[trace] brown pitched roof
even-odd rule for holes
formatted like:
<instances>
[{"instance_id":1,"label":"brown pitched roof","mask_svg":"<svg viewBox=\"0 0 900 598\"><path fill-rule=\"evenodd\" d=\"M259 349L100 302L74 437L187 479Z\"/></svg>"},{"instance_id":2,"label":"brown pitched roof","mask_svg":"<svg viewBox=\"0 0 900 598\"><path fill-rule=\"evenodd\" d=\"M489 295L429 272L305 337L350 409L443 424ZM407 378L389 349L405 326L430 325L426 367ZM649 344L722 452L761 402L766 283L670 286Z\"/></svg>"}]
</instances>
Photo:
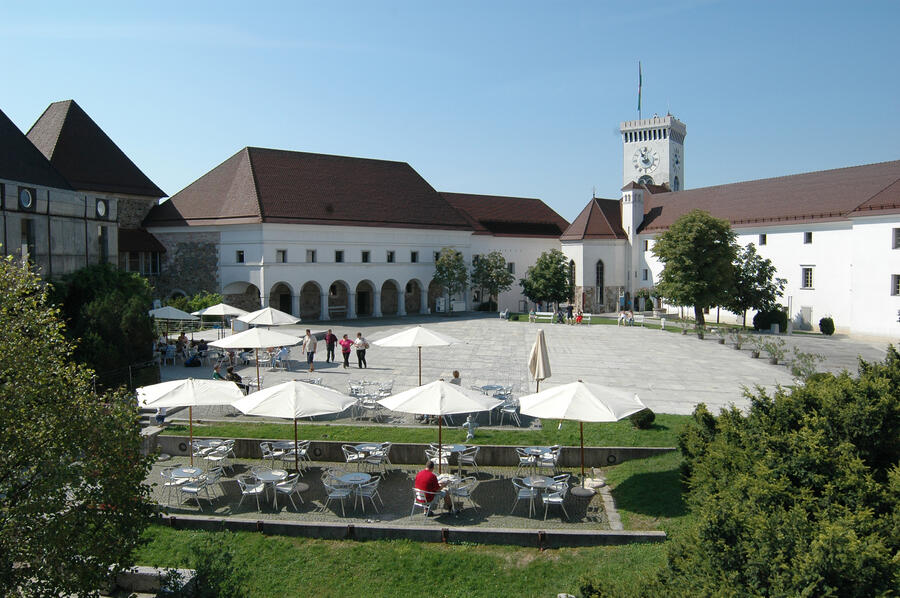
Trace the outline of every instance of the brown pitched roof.
<instances>
[{"instance_id":1,"label":"brown pitched roof","mask_svg":"<svg viewBox=\"0 0 900 598\"><path fill-rule=\"evenodd\" d=\"M163 253L167 250L158 239L150 233L142 229L122 229L120 228L118 232L118 252L158 252Z\"/></svg>"},{"instance_id":2,"label":"brown pitched roof","mask_svg":"<svg viewBox=\"0 0 900 598\"><path fill-rule=\"evenodd\" d=\"M158 198L166 195L138 168L74 100L54 102L48 107L27 133L28 138L76 189L100 192L118 193Z\"/></svg>"},{"instance_id":3,"label":"brown pitched roof","mask_svg":"<svg viewBox=\"0 0 900 598\"><path fill-rule=\"evenodd\" d=\"M71 186L64 178L6 115L0 110L0 178L31 184L70 190Z\"/></svg>"},{"instance_id":4,"label":"brown pitched roof","mask_svg":"<svg viewBox=\"0 0 900 598\"><path fill-rule=\"evenodd\" d=\"M275 222L357 226L377 226L469 230L470 226L462 215L450 205L408 163L249 147L243 149L152 210L144 221L145 226L182 226L233 223Z\"/></svg>"},{"instance_id":5,"label":"brown pitched roof","mask_svg":"<svg viewBox=\"0 0 900 598\"><path fill-rule=\"evenodd\" d=\"M716 217L726 219L735 227L757 226L763 224L781 224L838 221L861 213L855 211L868 203L887 203L891 188L900 178L900 161L881 163L765 179L654 195L650 195L645 202L645 217L641 231L665 230L681 216L695 209L701 209ZM883 192L882 201L874 199Z\"/></svg>"},{"instance_id":6,"label":"brown pitched roof","mask_svg":"<svg viewBox=\"0 0 900 598\"><path fill-rule=\"evenodd\" d=\"M888 214L895 214L900 213L900 178L859 206L850 214L851 217L860 216Z\"/></svg>"},{"instance_id":7,"label":"brown pitched roof","mask_svg":"<svg viewBox=\"0 0 900 598\"><path fill-rule=\"evenodd\" d=\"M568 241L590 239L627 239L627 236L621 225L621 204L619 200L593 198L560 237L561 241Z\"/></svg>"},{"instance_id":8,"label":"brown pitched roof","mask_svg":"<svg viewBox=\"0 0 900 598\"><path fill-rule=\"evenodd\" d=\"M567 221L539 199L441 192L442 196L465 217L476 234L500 236L558 237L568 225Z\"/></svg>"}]
</instances>

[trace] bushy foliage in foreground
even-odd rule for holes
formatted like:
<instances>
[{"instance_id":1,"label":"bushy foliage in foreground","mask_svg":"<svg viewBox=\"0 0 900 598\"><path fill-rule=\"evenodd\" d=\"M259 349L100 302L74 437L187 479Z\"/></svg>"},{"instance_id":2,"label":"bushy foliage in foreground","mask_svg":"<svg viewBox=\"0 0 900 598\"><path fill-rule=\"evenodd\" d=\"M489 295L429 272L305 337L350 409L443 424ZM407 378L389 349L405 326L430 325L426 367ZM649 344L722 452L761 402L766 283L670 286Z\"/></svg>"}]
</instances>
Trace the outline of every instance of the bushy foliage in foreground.
<instances>
[{"instance_id":1,"label":"bushy foliage in foreground","mask_svg":"<svg viewBox=\"0 0 900 598\"><path fill-rule=\"evenodd\" d=\"M859 377L822 375L793 390L779 389L771 397L758 388L746 417L734 408L714 418L701 404L695 412L694 423L684 430L680 443L685 457L690 506L698 526L672 544L666 568L652 594L674 596L893 596L900 585L900 357L891 346L883 363L860 362Z\"/></svg>"}]
</instances>

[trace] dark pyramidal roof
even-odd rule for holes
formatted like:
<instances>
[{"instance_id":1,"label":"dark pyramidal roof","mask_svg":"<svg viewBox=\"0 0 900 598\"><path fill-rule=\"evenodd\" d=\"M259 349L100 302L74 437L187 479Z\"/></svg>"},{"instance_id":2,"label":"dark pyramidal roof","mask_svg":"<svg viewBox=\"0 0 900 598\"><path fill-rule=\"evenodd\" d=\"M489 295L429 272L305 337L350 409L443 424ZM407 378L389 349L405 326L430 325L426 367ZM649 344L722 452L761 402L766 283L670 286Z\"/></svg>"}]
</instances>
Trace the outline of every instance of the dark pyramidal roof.
<instances>
[{"instance_id":1,"label":"dark pyramidal roof","mask_svg":"<svg viewBox=\"0 0 900 598\"><path fill-rule=\"evenodd\" d=\"M441 192L441 194L449 203L463 214L476 234L503 236L557 237L568 227L568 222L539 199Z\"/></svg>"},{"instance_id":2,"label":"dark pyramidal roof","mask_svg":"<svg viewBox=\"0 0 900 598\"><path fill-rule=\"evenodd\" d=\"M52 103L27 133L28 138L53 165L76 189L99 192L117 193L158 198L165 196L164 192L153 183L82 109L73 99Z\"/></svg>"},{"instance_id":3,"label":"dark pyramidal roof","mask_svg":"<svg viewBox=\"0 0 900 598\"><path fill-rule=\"evenodd\" d=\"M619 200L593 198L560 237L561 241L572 241L590 239L626 239L627 236L621 225L621 204Z\"/></svg>"},{"instance_id":4,"label":"dark pyramidal roof","mask_svg":"<svg viewBox=\"0 0 900 598\"><path fill-rule=\"evenodd\" d=\"M4 113L0 110L0 178L30 184L65 189L73 189L67 181Z\"/></svg>"}]
</instances>

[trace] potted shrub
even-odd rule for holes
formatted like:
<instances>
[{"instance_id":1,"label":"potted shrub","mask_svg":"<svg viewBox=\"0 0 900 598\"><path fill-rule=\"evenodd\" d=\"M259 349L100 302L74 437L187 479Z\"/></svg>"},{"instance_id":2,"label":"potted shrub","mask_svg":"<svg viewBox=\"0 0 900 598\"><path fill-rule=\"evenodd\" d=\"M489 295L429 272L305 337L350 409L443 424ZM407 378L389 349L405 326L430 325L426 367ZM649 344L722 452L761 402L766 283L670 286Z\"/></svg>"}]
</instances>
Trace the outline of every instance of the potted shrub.
<instances>
[{"instance_id":1,"label":"potted shrub","mask_svg":"<svg viewBox=\"0 0 900 598\"><path fill-rule=\"evenodd\" d=\"M778 361L784 358L785 353L784 349L785 343L781 338L774 337L763 343L763 349L769 356L769 363L775 365L779 362Z\"/></svg>"},{"instance_id":2,"label":"potted shrub","mask_svg":"<svg viewBox=\"0 0 900 598\"><path fill-rule=\"evenodd\" d=\"M715 328L714 331L717 337L717 340L718 344L725 344L725 333L722 328Z\"/></svg>"},{"instance_id":3,"label":"potted shrub","mask_svg":"<svg viewBox=\"0 0 900 598\"><path fill-rule=\"evenodd\" d=\"M751 351L751 358L759 358L762 349L764 344L764 340L761 336L757 335L753 335L748 338L753 347Z\"/></svg>"},{"instance_id":4,"label":"potted shrub","mask_svg":"<svg viewBox=\"0 0 900 598\"><path fill-rule=\"evenodd\" d=\"M741 345L746 341L746 336L742 334L739 329L731 329L731 336L733 344L735 350L741 350Z\"/></svg>"},{"instance_id":5,"label":"potted shrub","mask_svg":"<svg viewBox=\"0 0 900 598\"><path fill-rule=\"evenodd\" d=\"M832 318L827 316L819 320L819 328L822 334L829 336L833 335L835 330L834 323Z\"/></svg>"},{"instance_id":6,"label":"potted shrub","mask_svg":"<svg viewBox=\"0 0 900 598\"><path fill-rule=\"evenodd\" d=\"M824 361L824 356L817 354L801 352L796 346L792 348L794 356L791 365L791 371L794 376L804 381L818 373L817 368L818 363Z\"/></svg>"}]
</instances>

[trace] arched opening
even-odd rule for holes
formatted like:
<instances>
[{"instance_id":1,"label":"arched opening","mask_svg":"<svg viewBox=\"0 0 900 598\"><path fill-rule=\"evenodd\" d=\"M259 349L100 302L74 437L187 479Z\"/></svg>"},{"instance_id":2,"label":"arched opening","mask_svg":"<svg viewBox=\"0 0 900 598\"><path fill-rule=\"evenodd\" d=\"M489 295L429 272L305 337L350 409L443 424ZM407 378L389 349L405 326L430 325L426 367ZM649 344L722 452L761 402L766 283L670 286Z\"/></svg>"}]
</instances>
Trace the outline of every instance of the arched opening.
<instances>
[{"instance_id":1,"label":"arched opening","mask_svg":"<svg viewBox=\"0 0 900 598\"><path fill-rule=\"evenodd\" d=\"M652 177L648 175L643 175L637 180L638 184L645 185L653 185L654 181Z\"/></svg>"},{"instance_id":2,"label":"arched opening","mask_svg":"<svg viewBox=\"0 0 900 598\"><path fill-rule=\"evenodd\" d=\"M406 283L405 288L405 309L408 314L415 314L420 313L422 308L421 303L421 295L422 287L420 281L413 279Z\"/></svg>"},{"instance_id":3,"label":"arched opening","mask_svg":"<svg viewBox=\"0 0 900 598\"><path fill-rule=\"evenodd\" d=\"M679 179L676 175L673 180L673 186L672 190L675 191L679 191L680 189L680 183Z\"/></svg>"},{"instance_id":4,"label":"arched opening","mask_svg":"<svg viewBox=\"0 0 900 598\"><path fill-rule=\"evenodd\" d=\"M399 311L399 290L398 285L394 280L389 280L384 282L381 288L381 313L386 316L391 315L397 315Z\"/></svg>"},{"instance_id":5,"label":"arched opening","mask_svg":"<svg viewBox=\"0 0 900 598\"><path fill-rule=\"evenodd\" d=\"M224 303L249 311L255 311L261 309L261 294L258 287L250 283L240 281L230 283L223 288L222 294Z\"/></svg>"},{"instance_id":6,"label":"arched opening","mask_svg":"<svg viewBox=\"0 0 900 598\"><path fill-rule=\"evenodd\" d=\"M361 281L356 288L356 312L358 316L370 316L373 314L374 294L374 286L368 281Z\"/></svg>"},{"instance_id":7,"label":"arched opening","mask_svg":"<svg viewBox=\"0 0 900 598\"><path fill-rule=\"evenodd\" d=\"M427 294L428 308L432 314L437 312L437 299L444 297L444 291L443 286L433 279L429 284ZM449 307L445 305L444 307L444 311L448 311Z\"/></svg>"},{"instance_id":8,"label":"arched opening","mask_svg":"<svg viewBox=\"0 0 900 598\"><path fill-rule=\"evenodd\" d=\"M328 299L328 310L330 319L347 317L349 305L348 301L349 295L349 287L344 281L335 281L329 286Z\"/></svg>"},{"instance_id":9,"label":"arched opening","mask_svg":"<svg viewBox=\"0 0 900 598\"><path fill-rule=\"evenodd\" d=\"M605 268L604 264L602 260L598 260L595 267L596 274L595 295L595 303L600 306L605 310L606 308L606 301L604 288Z\"/></svg>"},{"instance_id":10,"label":"arched opening","mask_svg":"<svg viewBox=\"0 0 900 598\"><path fill-rule=\"evenodd\" d=\"M270 306L283 312L293 315L292 289L285 283L279 282L272 287L270 291L269 302Z\"/></svg>"},{"instance_id":11,"label":"arched opening","mask_svg":"<svg viewBox=\"0 0 900 598\"><path fill-rule=\"evenodd\" d=\"M317 283L312 281L308 281L301 287L300 298L300 316L303 320L312 319L314 320L321 319L321 289Z\"/></svg>"}]
</instances>

